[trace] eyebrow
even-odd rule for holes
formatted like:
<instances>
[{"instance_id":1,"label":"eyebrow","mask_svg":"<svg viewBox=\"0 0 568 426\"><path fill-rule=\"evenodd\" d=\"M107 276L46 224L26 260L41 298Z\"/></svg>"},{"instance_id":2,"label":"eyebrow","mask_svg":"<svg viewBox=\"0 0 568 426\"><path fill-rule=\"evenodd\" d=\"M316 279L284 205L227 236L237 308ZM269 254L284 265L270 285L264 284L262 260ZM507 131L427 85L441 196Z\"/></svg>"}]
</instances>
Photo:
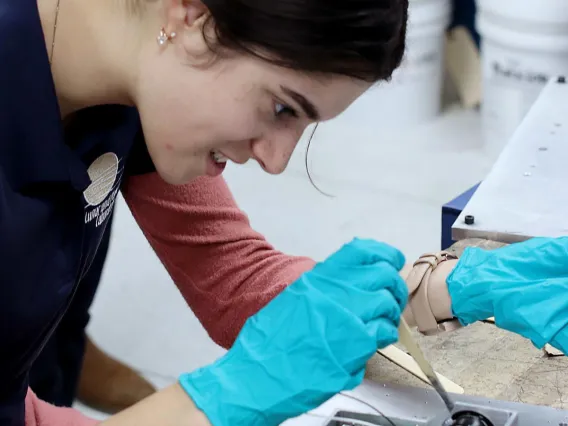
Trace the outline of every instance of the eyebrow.
<instances>
[{"instance_id":1,"label":"eyebrow","mask_svg":"<svg viewBox=\"0 0 568 426\"><path fill-rule=\"evenodd\" d=\"M317 109L312 102L311 102L302 95L284 86L280 86L282 91L294 100L298 104L299 104L302 109L308 118L315 121L320 121L320 115Z\"/></svg>"}]
</instances>

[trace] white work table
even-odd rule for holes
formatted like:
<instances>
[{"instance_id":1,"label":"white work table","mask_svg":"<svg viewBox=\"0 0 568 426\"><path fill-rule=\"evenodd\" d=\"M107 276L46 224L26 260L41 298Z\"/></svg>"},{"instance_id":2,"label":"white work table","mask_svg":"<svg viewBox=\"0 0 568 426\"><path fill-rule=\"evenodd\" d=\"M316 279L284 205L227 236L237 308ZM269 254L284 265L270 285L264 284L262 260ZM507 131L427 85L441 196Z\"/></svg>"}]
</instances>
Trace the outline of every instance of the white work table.
<instances>
[{"instance_id":1,"label":"white work table","mask_svg":"<svg viewBox=\"0 0 568 426\"><path fill-rule=\"evenodd\" d=\"M511 243L524 240L530 237L555 237L568 235L568 83L559 83L553 80L547 86L494 165L491 171L479 187L454 225L452 233L454 240L476 237ZM469 225L464 222L467 215L474 216L474 223Z\"/></svg>"},{"instance_id":2,"label":"white work table","mask_svg":"<svg viewBox=\"0 0 568 426\"><path fill-rule=\"evenodd\" d=\"M284 422L281 426L321 426L326 423L326 419L332 416L339 410L351 410L355 412L373 414L378 414L368 406L363 403L341 395L337 395L310 413L314 415L304 415ZM350 392L350 394L365 401L370 401L373 390L378 385L369 381L365 381L362 385Z\"/></svg>"}]
</instances>

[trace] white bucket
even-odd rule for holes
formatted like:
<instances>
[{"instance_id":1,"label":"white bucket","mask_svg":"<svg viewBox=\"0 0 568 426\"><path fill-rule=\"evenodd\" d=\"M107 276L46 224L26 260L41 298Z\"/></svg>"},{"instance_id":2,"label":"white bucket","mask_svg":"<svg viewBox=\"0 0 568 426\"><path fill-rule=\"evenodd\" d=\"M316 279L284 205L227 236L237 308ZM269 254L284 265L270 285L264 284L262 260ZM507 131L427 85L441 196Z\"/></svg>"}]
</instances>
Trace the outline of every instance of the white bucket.
<instances>
[{"instance_id":1,"label":"white bucket","mask_svg":"<svg viewBox=\"0 0 568 426\"><path fill-rule=\"evenodd\" d=\"M538 96L548 80L562 74L568 74L568 2L564 0L477 0L478 13L476 20L477 29L481 36L483 79L482 125L485 148L487 152L495 156L500 153Z\"/></svg>"},{"instance_id":2,"label":"white bucket","mask_svg":"<svg viewBox=\"0 0 568 426\"><path fill-rule=\"evenodd\" d=\"M414 126L431 120L439 115L441 107L444 61L445 31L449 23L451 11L451 0L410 0L407 36L407 47L402 65L393 73L392 81L379 83L375 85L359 98L340 116L341 120L348 120L350 125L354 124L366 127L374 127L380 129Z\"/></svg>"}]
</instances>

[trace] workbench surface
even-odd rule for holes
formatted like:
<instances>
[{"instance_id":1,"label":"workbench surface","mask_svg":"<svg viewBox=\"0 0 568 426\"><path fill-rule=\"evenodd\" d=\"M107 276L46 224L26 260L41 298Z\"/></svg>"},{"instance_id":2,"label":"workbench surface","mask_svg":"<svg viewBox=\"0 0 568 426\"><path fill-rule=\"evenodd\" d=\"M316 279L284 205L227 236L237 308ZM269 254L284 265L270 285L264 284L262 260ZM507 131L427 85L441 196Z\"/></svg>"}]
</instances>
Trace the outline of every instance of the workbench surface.
<instances>
[{"instance_id":1,"label":"workbench surface","mask_svg":"<svg viewBox=\"0 0 568 426\"><path fill-rule=\"evenodd\" d=\"M548 357L528 340L488 323L478 323L455 331L434 336L424 336L415 331L415 335L426 356L430 360L436 371L463 387L466 394L510 401L549 406L557 408L568 409L568 358L564 356L556 357ZM368 364L367 379L423 387L428 385L380 355L376 355ZM460 255L466 245L483 246L487 248L496 248L502 244L484 240L465 240L455 244L450 250Z\"/></svg>"},{"instance_id":2,"label":"workbench surface","mask_svg":"<svg viewBox=\"0 0 568 426\"><path fill-rule=\"evenodd\" d=\"M551 81L545 88L483 181L453 226L452 234L454 240L475 237L487 238L505 242L517 242L532 237L555 237L568 235L568 217L566 213L568 196L568 168L565 163L568 156L568 84ZM474 224L465 224L465 215L474 216Z\"/></svg>"}]
</instances>

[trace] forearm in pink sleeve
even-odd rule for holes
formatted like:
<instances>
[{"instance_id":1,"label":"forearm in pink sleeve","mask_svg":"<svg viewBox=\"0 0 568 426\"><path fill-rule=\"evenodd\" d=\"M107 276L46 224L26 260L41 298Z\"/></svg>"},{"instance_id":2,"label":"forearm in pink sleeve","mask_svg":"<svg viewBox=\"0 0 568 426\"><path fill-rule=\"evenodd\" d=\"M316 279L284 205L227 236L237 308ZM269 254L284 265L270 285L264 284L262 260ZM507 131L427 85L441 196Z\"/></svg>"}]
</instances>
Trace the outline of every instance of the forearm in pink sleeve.
<instances>
[{"instance_id":1,"label":"forearm in pink sleeve","mask_svg":"<svg viewBox=\"0 0 568 426\"><path fill-rule=\"evenodd\" d=\"M245 321L302 274L313 267L314 263L311 259L286 255L276 250L258 233L251 228L247 217L238 207L223 178L200 178L187 185L177 186L167 185L156 173L128 178L123 190L124 196L135 218L148 240L186 300L214 341L226 348L231 346Z\"/></svg>"},{"instance_id":2,"label":"forearm in pink sleeve","mask_svg":"<svg viewBox=\"0 0 568 426\"><path fill-rule=\"evenodd\" d=\"M97 420L91 419L83 415L77 410L70 408L56 407L38 399L31 389L28 389L25 404L25 426L93 426L99 423Z\"/></svg>"}]
</instances>

